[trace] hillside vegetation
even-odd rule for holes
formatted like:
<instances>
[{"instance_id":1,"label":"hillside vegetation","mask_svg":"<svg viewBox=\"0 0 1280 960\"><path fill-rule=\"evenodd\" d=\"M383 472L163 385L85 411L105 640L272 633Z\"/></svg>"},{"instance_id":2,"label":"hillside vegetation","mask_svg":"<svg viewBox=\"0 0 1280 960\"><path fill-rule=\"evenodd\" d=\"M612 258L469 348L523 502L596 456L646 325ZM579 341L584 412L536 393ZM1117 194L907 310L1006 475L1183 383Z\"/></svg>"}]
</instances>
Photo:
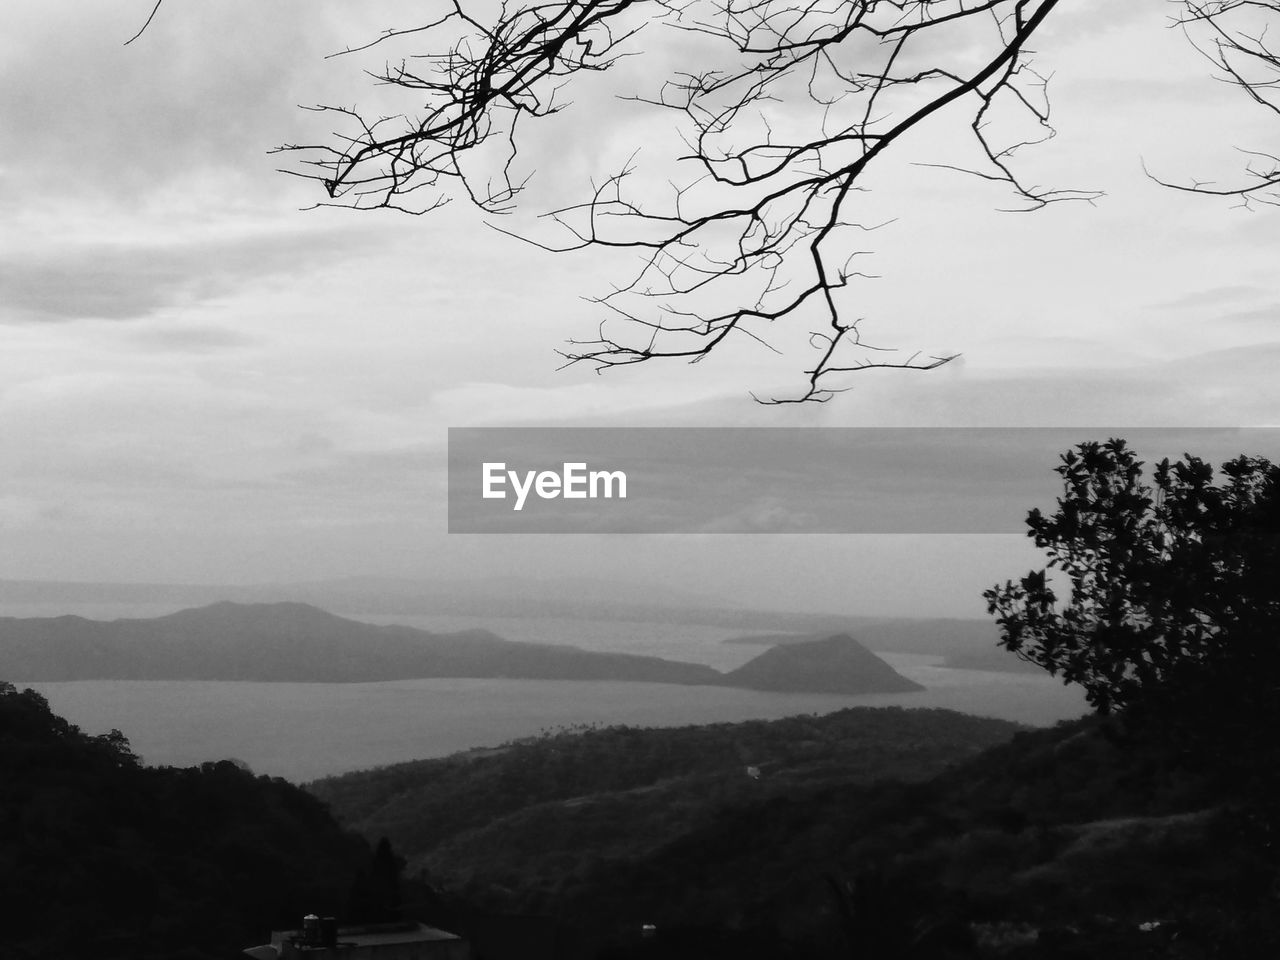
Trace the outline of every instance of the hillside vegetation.
<instances>
[{"instance_id":1,"label":"hillside vegetation","mask_svg":"<svg viewBox=\"0 0 1280 960\"><path fill-rule=\"evenodd\" d=\"M410 871L425 869L433 881L455 889L473 884L507 886L519 892L522 910L544 906L562 892L566 878L589 875L613 860L641 860L731 814L780 799L798 800L824 790L887 779L920 780L1011 736L1020 728L1015 724L939 710L853 708L822 716L656 729L617 727L565 731L482 750L324 779L308 785L343 821L369 836L387 836L410 861Z\"/></svg>"},{"instance_id":2,"label":"hillside vegetation","mask_svg":"<svg viewBox=\"0 0 1280 960\"><path fill-rule=\"evenodd\" d=\"M944 711L852 709L821 717L661 730L613 728L551 734L499 748L327 779L308 786L348 823L368 835L390 835L428 881L489 910L553 917L583 937L583 956L786 958L1018 958L1251 957L1261 944L1280 944L1270 888L1276 874L1256 831L1207 777L1151 744L1122 742L1097 719L1033 731ZM659 928L656 942L637 938L642 923Z\"/></svg>"},{"instance_id":3,"label":"hillside vegetation","mask_svg":"<svg viewBox=\"0 0 1280 960\"><path fill-rule=\"evenodd\" d=\"M389 833L410 856L418 877L396 896L412 916L467 934L482 960L624 960L628 958L769 960L932 959L1269 958L1280 944L1275 853L1269 826L1223 792L1219 782L1156 743L1132 739L1096 718L1039 731L938 710L852 709L821 717L651 730L614 728L561 731L499 747L323 780L304 791L223 761L185 770L140 767L120 733L90 737L51 713L40 695L0 683L0 895L7 909L0 950L5 960L228 957L310 910L356 920L392 906L374 877L394 876L396 857L340 829L315 794L371 840Z\"/></svg>"},{"instance_id":4,"label":"hillside vegetation","mask_svg":"<svg viewBox=\"0 0 1280 960\"><path fill-rule=\"evenodd\" d=\"M4 904L0 954L8 960L113 960L161 960L229 957L264 938L271 928L293 925L308 911L351 914L363 875L372 862L370 847L361 838L340 828L318 799L282 780L259 777L226 760L186 769L141 767L121 733L92 737L51 712L41 696L0 681L0 903Z\"/></svg>"}]
</instances>

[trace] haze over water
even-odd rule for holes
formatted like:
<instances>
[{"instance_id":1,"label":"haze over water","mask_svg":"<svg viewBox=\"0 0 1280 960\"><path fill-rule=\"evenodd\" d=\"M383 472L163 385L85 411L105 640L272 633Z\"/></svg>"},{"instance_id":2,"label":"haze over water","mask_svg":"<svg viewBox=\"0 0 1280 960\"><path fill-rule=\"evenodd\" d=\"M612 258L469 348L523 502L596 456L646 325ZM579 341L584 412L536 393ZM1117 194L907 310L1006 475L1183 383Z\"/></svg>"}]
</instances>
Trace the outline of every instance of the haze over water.
<instances>
[{"instance_id":1,"label":"haze over water","mask_svg":"<svg viewBox=\"0 0 1280 960\"><path fill-rule=\"evenodd\" d=\"M1078 694L1046 676L954 670L933 665L937 658L888 653L884 657L906 676L930 686L924 693L857 696L772 693L727 688L640 683L486 679L429 679L379 683L329 684L162 681L90 681L29 684L48 698L53 709L91 733L119 727L148 763L183 765L224 758L242 759L256 772L299 781L384 764L443 755L474 747L495 746L509 740L572 724L672 725L773 718L805 713L824 713L854 705L943 707L1041 725L1080 715L1085 707Z\"/></svg>"}]
</instances>

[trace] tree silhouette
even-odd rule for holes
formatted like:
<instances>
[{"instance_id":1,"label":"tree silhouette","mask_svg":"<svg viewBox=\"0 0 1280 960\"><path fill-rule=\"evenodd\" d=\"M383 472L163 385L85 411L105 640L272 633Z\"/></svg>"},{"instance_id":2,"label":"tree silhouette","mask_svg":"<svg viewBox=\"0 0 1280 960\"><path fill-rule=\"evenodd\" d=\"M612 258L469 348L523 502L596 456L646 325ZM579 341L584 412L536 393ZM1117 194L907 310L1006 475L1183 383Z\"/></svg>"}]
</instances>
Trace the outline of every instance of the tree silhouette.
<instances>
[{"instance_id":1,"label":"tree silhouette","mask_svg":"<svg viewBox=\"0 0 1280 960\"><path fill-rule=\"evenodd\" d=\"M120 731L93 736L54 713L41 694L0 680L0 822L5 828L0 846L0 900L6 907L0 930L0 956L7 958L66 957L142 960L227 957L312 910L331 911L370 855L365 841L341 829L318 799L283 780L255 776L224 760L186 769L140 765Z\"/></svg>"},{"instance_id":2,"label":"tree silhouette","mask_svg":"<svg viewBox=\"0 0 1280 960\"><path fill-rule=\"evenodd\" d=\"M376 845L371 862L370 875L370 889L374 908L377 914L376 919L383 921L401 920L401 874L404 861L393 852L387 837L382 837Z\"/></svg>"},{"instance_id":3,"label":"tree silhouette","mask_svg":"<svg viewBox=\"0 0 1280 960\"><path fill-rule=\"evenodd\" d=\"M1260 457L1241 456L1222 464L1216 479L1214 467L1189 454L1177 462L1161 461L1147 482L1141 462L1123 440L1084 444L1063 455L1058 470L1065 488L1052 516L1033 509L1028 517L1029 536L1049 554L1048 567L985 591L989 612L997 618L1004 647L1085 689L1089 701L1101 714L1116 713L1148 730L1157 729L1203 759L1236 759L1251 768L1266 768L1276 755L1272 731L1280 717L1280 478L1280 467ZM1063 598L1050 580L1050 569L1070 583Z\"/></svg>"}]
</instances>

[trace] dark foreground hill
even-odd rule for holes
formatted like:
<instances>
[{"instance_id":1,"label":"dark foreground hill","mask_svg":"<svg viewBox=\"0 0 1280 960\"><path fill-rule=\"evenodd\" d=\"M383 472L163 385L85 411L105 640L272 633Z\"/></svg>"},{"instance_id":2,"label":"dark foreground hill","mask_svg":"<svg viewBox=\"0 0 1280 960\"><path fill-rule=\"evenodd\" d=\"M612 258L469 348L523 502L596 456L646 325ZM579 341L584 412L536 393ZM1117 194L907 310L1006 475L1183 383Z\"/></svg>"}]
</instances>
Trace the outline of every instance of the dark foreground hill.
<instances>
[{"instance_id":1,"label":"dark foreground hill","mask_svg":"<svg viewBox=\"0 0 1280 960\"><path fill-rule=\"evenodd\" d=\"M331 806L342 820L369 836L388 836L411 864L447 886L500 885L520 892L520 910L551 902L573 880L609 870L611 863L640 861L707 828L729 813L784 799L799 799L819 790L869 783L882 779L920 780L1011 736L1021 727L1011 723L939 710L853 708L822 716L656 729L617 727L568 731L447 757L401 764L317 781L307 787ZM755 843L750 831L739 838L746 846Z\"/></svg>"},{"instance_id":2,"label":"dark foreground hill","mask_svg":"<svg viewBox=\"0 0 1280 960\"><path fill-rule=\"evenodd\" d=\"M595 680L739 686L766 690L859 693L899 692L921 689L850 639L765 652L760 661L726 676L706 665L631 654L589 651L571 646L513 642L483 630L435 633L404 626L380 626L356 622L301 603L245 604L221 602L156 618L97 621L74 616L47 618L0 618L0 675L25 681L114 680L221 680L226 681L361 682L444 677Z\"/></svg>"},{"instance_id":3,"label":"dark foreground hill","mask_svg":"<svg viewBox=\"0 0 1280 960\"><path fill-rule=\"evenodd\" d=\"M1274 821L1222 794L1219 783L1165 751L1116 737L1095 720L1015 733L1012 725L949 713L891 708L755 723L657 730L616 728L568 733L325 781L312 786L366 831L405 830L419 865L454 890L435 892L421 880L399 886L399 903L412 917L466 933L481 960L720 960L1027 960L1266 959L1280 954ZM39 695L0 683L0 955L7 960L200 960L231 956L308 910L348 919L383 913L395 856L344 833L315 798L282 781L255 776L228 761L185 770L141 768L120 734L90 737L51 713Z\"/></svg>"},{"instance_id":4,"label":"dark foreground hill","mask_svg":"<svg viewBox=\"0 0 1280 960\"><path fill-rule=\"evenodd\" d=\"M194 960L236 956L242 948L262 941L272 927L290 926L310 911L346 913L372 856L362 838L341 829L317 799L283 780L255 776L228 761L188 769L140 767L122 735L90 736L51 712L41 696L0 681L0 955L7 960L114 960Z\"/></svg>"},{"instance_id":5,"label":"dark foreground hill","mask_svg":"<svg viewBox=\"0 0 1280 960\"><path fill-rule=\"evenodd\" d=\"M555 918L593 946L581 956L679 958L924 960L928 958L1118 960L1134 958L1260 958L1280 955L1280 917L1274 907L1279 878L1271 834L1219 793L1212 780L1160 750L1116 740L1096 719L1014 734L1010 725L938 711L856 709L822 717L668 730L597 729L320 781L309 786L349 823L372 836L386 832L411 854L412 868L490 908ZM640 938L645 923L658 932Z\"/></svg>"}]
</instances>

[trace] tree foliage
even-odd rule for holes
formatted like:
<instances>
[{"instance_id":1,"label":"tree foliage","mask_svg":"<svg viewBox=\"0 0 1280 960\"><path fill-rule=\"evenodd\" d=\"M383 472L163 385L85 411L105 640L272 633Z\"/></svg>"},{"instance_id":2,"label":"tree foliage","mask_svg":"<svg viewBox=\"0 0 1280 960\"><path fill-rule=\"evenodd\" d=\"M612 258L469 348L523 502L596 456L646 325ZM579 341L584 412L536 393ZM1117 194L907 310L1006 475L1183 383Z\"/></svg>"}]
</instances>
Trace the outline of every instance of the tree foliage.
<instances>
[{"instance_id":1,"label":"tree foliage","mask_svg":"<svg viewBox=\"0 0 1280 960\"><path fill-rule=\"evenodd\" d=\"M228 957L265 938L270 929L294 925L308 911L341 913L347 889L371 860L367 843L340 828L318 800L283 780L257 777L226 760L185 769L143 767L120 731L92 737L51 711L44 697L0 680L0 902L6 906L0 932L0 956L20 960L55 957L145 960Z\"/></svg>"},{"instance_id":2,"label":"tree foliage","mask_svg":"<svg viewBox=\"0 0 1280 960\"><path fill-rule=\"evenodd\" d=\"M1215 468L1195 456L1159 462L1148 481L1141 462L1123 440L1085 443L1064 455L1057 469L1065 485L1052 516L1033 509L1028 516L1029 535L1049 556L1048 566L983 594L1002 631L1002 645L1085 689L1090 703L1101 712L1149 716L1221 737L1228 728L1258 737L1280 710L1280 467L1260 457L1240 456ZM1069 592L1051 582L1049 570L1069 584Z\"/></svg>"},{"instance_id":3,"label":"tree foliage","mask_svg":"<svg viewBox=\"0 0 1280 960\"><path fill-rule=\"evenodd\" d=\"M1133 749L1104 734L1097 717L1015 734L1013 724L935 710L855 708L820 717L656 730L613 728L544 737L492 750L350 774L311 785L371 839L385 830L441 883L494 912L552 913L589 943L616 943L619 953L584 952L589 957L873 958L1083 957L1106 960L1158 955L1169 937L1177 936L1187 959L1254 956L1248 947L1275 933L1269 878L1256 837L1236 834L1230 813L1204 811L1221 799L1213 776L1170 767L1158 751ZM1008 952L998 941L1002 928L1042 935L1040 951ZM989 947L947 954L941 935L976 931ZM1073 950L1050 954L1046 945L1052 935L1066 938ZM641 922L658 926L655 939L638 938ZM1161 930L1142 935L1138 922L1161 920ZM759 780L745 774L747 763L760 764ZM573 957L563 948L545 956Z\"/></svg>"},{"instance_id":4,"label":"tree foliage","mask_svg":"<svg viewBox=\"0 0 1280 960\"><path fill-rule=\"evenodd\" d=\"M551 840L562 839L578 858L598 854L605 844L616 843L627 849L639 848L712 812L717 803L790 791L805 783L835 783L892 777L916 779L1010 736L1017 726L1005 721L940 711L894 708L850 708L827 715L656 729L621 727L575 729L518 741L499 748L401 764L324 779L309 785L310 790L371 839L385 835L413 861L442 866L459 850L451 871L475 871L483 860L508 866L523 859L553 877ZM526 831L525 817L532 811L541 817L539 829ZM566 802L591 796L610 801L581 806ZM759 769L759 779L747 775L748 766ZM589 820L600 830L585 829Z\"/></svg>"}]
</instances>

